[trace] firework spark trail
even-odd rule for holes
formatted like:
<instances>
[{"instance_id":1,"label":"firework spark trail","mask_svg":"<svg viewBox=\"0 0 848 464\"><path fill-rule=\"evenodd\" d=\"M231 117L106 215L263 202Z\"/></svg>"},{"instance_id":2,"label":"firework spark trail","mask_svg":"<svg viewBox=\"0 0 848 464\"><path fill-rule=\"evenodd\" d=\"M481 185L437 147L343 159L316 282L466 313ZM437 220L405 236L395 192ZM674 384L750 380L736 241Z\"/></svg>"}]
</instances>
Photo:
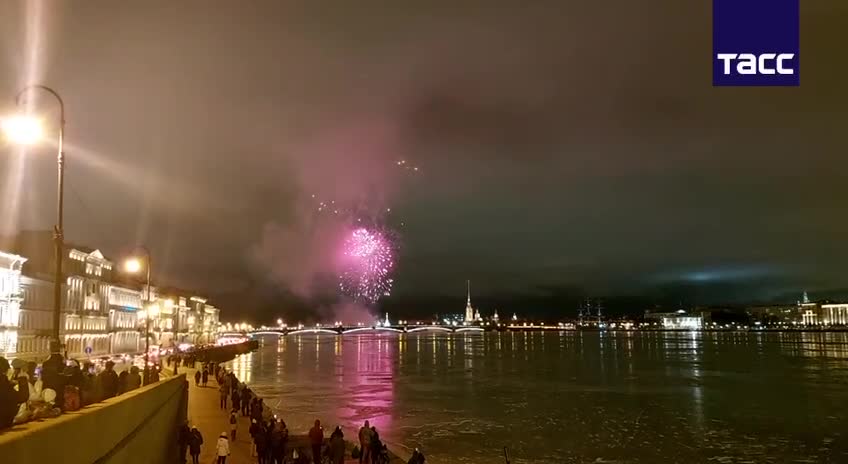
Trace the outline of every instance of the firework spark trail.
<instances>
[{"instance_id":1,"label":"firework spark trail","mask_svg":"<svg viewBox=\"0 0 848 464\"><path fill-rule=\"evenodd\" d=\"M382 296L390 295L393 282L390 275L394 265L394 252L391 240L378 230L361 227L353 230L344 242L343 251L343 260L339 283L341 291L357 300L372 304L376 303Z\"/></svg>"}]
</instances>

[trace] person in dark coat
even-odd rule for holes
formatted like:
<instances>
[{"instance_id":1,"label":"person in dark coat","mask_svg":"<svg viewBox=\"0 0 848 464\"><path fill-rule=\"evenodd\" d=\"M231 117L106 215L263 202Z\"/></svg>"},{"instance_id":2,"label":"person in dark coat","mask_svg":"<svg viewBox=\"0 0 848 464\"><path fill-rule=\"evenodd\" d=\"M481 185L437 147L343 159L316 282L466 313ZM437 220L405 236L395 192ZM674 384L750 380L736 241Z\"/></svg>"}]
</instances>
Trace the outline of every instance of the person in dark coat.
<instances>
[{"instance_id":1,"label":"person in dark coat","mask_svg":"<svg viewBox=\"0 0 848 464\"><path fill-rule=\"evenodd\" d=\"M373 432L372 431L368 420L366 420L363 427L360 428L358 435L360 446L359 464L370 464L372 460L371 457L371 441Z\"/></svg>"},{"instance_id":2,"label":"person in dark coat","mask_svg":"<svg viewBox=\"0 0 848 464\"><path fill-rule=\"evenodd\" d=\"M329 453L332 464L343 464L344 462L345 446L343 433L338 425L331 435L329 445Z\"/></svg>"},{"instance_id":3,"label":"person in dark coat","mask_svg":"<svg viewBox=\"0 0 848 464\"><path fill-rule=\"evenodd\" d=\"M220 409L227 409L227 401L229 396L229 392L224 383L220 383L219 388L219 399L220 399L219 403Z\"/></svg>"},{"instance_id":4,"label":"person in dark coat","mask_svg":"<svg viewBox=\"0 0 848 464\"><path fill-rule=\"evenodd\" d=\"M180 463L186 464L186 453L188 450L190 439L191 433L191 429L186 421L180 427L178 431L178 444L180 449L179 456Z\"/></svg>"},{"instance_id":5,"label":"person in dark coat","mask_svg":"<svg viewBox=\"0 0 848 464\"><path fill-rule=\"evenodd\" d=\"M232 408L237 414L240 411L241 407L241 397L237 389L233 389L231 394Z\"/></svg>"},{"instance_id":6,"label":"person in dark coat","mask_svg":"<svg viewBox=\"0 0 848 464\"><path fill-rule=\"evenodd\" d=\"M82 377L80 390L81 400L81 406L89 405L97 401L95 389L95 376L92 374L93 366L90 362L86 362L83 366L82 373L81 371Z\"/></svg>"},{"instance_id":7,"label":"person in dark coat","mask_svg":"<svg viewBox=\"0 0 848 464\"><path fill-rule=\"evenodd\" d=\"M251 438L251 442L253 445L251 449L251 457L256 457L256 450L255 441L256 435L260 430L260 425L255 420L251 420L251 423L249 427L248 432Z\"/></svg>"},{"instance_id":8,"label":"person in dark coat","mask_svg":"<svg viewBox=\"0 0 848 464\"><path fill-rule=\"evenodd\" d=\"M260 398L256 400L251 411L251 417L261 423L263 420L264 405L263 400Z\"/></svg>"},{"instance_id":9,"label":"person in dark coat","mask_svg":"<svg viewBox=\"0 0 848 464\"><path fill-rule=\"evenodd\" d=\"M312 450L312 455L314 464L321 464L321 454L324 437L323 429L321 426L320 420L316 419L313 426L310 430L308 434Z\"/></svg>"},{"instance_id":10,"label":"person in dark coat","mask_svg":"<svg viewBox=\"0 0 848 464\"><path fill-rule=\"evenodd\" d=\"M100 373L100 382L103 396L102 399L106 399L114 397L118 394L119 379L113 368L115 363L109 360L105 365L105 370Z\"/></svg>"},{"instance_id":11,"label":"person in dark coat","mask_svg":"<svg viewBox=\"0 0 848 464\"><path fill-rule=\"evenodd\" d=\"M380 439L379 435L376 429L376 427L372 426L371 447L372 447L371 452L372 461L376 462L378 458L382 455L383 451L383 444Z\"/></svg>"},{"instance_id":12,"label":"person in dark coat","mask_svg":"<svg viewBox=\"0 0 848 464\"><path fill-rule=\"evenodd\" d=\"M191 456L192 460L192 464L199 464L199 457L201 445L203 444L203 439L201 434L197 428L193 426L191 429L191 432L189 436L189 452Z\"/></svg>"},{"instance_id":13,"label":"person in dark coat","mask_svg":"<svg viewBox=\"0 0 848 464\"><path fill-rule=\"evenodd\" d=\"M66 371L68 372L67 383L81 389L83 384L83 373L79 364L77 361L73 361L72 366Z\"/></svg>"},{"instance_id":14,"label":"person in dark coat","mask_svg":"<svg viewBox=\"0 0 848 464\"><path fill-rule=\"evenodd\" d=\"M288 438L288 431L285 423L282 421L276 424L272 433L271 444L271 458L270 462L274 464L283 464L286 452L286 446Z\"/></svg>"},{"instance_id":15,"label":"person in dark coat","mask_svg":"<svg viewBox=\"0 0 848 464\"><path fill-rule=\"evenodd\" d=\"M194 377L196 387L200 385L201 377L201 373L198 369L198 371L196 371Z\"/></svg>"},{"instance_id":16,"label":"person in dark coat","mask_svg":"<svg viewBox=\"0 0 848 464\"><path fill-rule=\"evenodd\" d=\"M407 464L423 464L425 463L425 459L424 454L420 452L418 448L415 448L414 451Z\"/></svg>"},{"instance_id":17,"label":"person in dark coat","mask_svg":"<svg viewBox=\"0 0 848 464\"><path fill-rule=\"evenodd\" d=\"M10 368L8 361L4 357L0 357L0 430L8 428L12 426L19 409L19 405L27 400L29 393L27 382L24 377L17 378L19 385L22 378L24 383L20 386L20 390L16 391L11 381L7 378L7 373ZM27 385L25 389L23 385Z\"/></svg>"},{"instance_id":18,"label":"person in dark coat","mask_svg":"<svg viewBox=\"0 0 848 464\"><path fill-rule=\"evenodd\" d=\"M132 366L127 377L126 384L126 391L131 391L140 387L142 382L140 370L137 366Z\"/></svg>"},{"instance_id":19,"label":"person in dark coat","mask_svg":"<svg viewBox=\"0 0 848 464\"><path fill-rule=\"evenodd\" d=\"M205 369L204 369L202 373L202 375L201 382L203 387L206 387L208 383L209 372Z\"/></svg>"},{"instance_id":20,"label":"person in dark coat","mask_svg":"<svg viewBox=\"0 0 848 464\"><path fill-rule=\"evenodd\" d=\"M258 464L267 464L268 462L269 451L268 446L268 436L266 430L258 423L254 420L251 426L251 432L256 450Z\"/></svg>"},{"instance_id":21,"label":"person in dark coat","mask_svg":"<svg viewBox=\"0 0 848 464\"><path fill-rule=\"evenodd\" d=\"M118 375L118 395L125 393L127 390L127 381L129 373L125 370Z\"/></svg>"},{"instance_id":22,"label":"person in dark coat","mask_svg":"<svg viewBox=\"0 0 848 464\"><path fill-rule=\"evenodd\" d=\"M241 398L241 408L242 416L248 416L250 412L250 408L252 393L249 388L245 387L242 391Z\"/></svg>"},{"instance_id":23,"label":"person in dark coat","mask_svg":"<svg viewBox=\"0 0 848 464\"><path fill-rule=\"evenodd\" d=\"M59 394L64 391L65 377L62 375L64 370L64 359L61 354L52 353L47 360L42 363L42 374L43 389L52 389ZM61 401L57 405L61 407L62 403Z\"/></svg>"}]
</instances>

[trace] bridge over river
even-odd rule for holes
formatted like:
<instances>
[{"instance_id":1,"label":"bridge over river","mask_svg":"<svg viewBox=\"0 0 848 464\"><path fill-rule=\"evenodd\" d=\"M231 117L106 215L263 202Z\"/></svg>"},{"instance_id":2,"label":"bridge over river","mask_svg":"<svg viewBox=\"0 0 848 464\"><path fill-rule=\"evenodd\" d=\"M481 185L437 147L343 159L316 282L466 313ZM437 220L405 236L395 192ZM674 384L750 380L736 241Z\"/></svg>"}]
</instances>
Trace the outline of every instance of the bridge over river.
<instances>
[{"instance_id":1,"label":"bridge over river","mask_svg":"<svg viewBox=\"0 0 848 464\"><path fill-rule=\"evenodd\" d=\"M417 333L422 332L445 333L462 333L492 331L551 331L574 330L574 325L561 323L555 325L551 324L523 323L514 323L483 327L478 325L470 326L461 325L457 326L449 325L386 325L364 326L345 326L341 325L331 326L305 326L301 325L292 327L264 327L246 331L232 330L219 333L220 337L248 337L270 335L278 336L312 334L340 335L370 333Z\"/></svg>"},{"instance_id":2,"label":"bridge over river","mask_svg":"<svg viewBox=\"0 0 848 464\"><path fill-rule=\"evenodd\" d=\"M432 325L395 325L393 326L326 326L308 327L304 326L292 327L261 328L249 331L232 331L221 333L221 337L235 337L273 335L281 336L292 335L315 334L340 335L383 332L394 333L438 332L447 333L483 332L485 328L478 326L454 326Z\"/></svg>"}]
</instances>

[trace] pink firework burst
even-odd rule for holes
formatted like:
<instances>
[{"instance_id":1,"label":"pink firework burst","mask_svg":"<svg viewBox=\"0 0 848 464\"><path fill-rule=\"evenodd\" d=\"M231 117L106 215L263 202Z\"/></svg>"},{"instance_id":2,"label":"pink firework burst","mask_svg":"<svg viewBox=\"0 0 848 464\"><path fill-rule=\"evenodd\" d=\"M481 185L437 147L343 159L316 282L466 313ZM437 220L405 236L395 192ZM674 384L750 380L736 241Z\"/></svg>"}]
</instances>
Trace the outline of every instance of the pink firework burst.
<instances>
[{"instance_id":1,"label":"pink firework burst","mask_svg":"<svg viewBox=\"0 0 848 464\"><path fill-rule=\"evenodd\" d=\"M342 292L358 300L373 304L382 297L390 294L393 282L390 275L394 265L394 252L391 240L378 230L362 227L352 230L344 241L339 285Z\"/></svg>"}]
</instances>

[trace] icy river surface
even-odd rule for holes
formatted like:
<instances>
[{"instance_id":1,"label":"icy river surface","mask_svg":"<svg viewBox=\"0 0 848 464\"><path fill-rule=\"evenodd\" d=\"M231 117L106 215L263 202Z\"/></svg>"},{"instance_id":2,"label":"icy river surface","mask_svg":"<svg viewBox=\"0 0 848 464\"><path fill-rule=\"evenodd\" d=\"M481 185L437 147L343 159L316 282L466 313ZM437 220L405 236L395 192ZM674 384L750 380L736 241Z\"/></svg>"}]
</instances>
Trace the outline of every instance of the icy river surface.
<instances>
[{"instance_id":1,"label":"icy river surface","mask_svg":"<svg viewBox=\"0 0 848 464\"><path fill-rule=\"evenodd\" d=\"M422 449L431 463L503 463L505 446L513 463L848 463L848 333L527 332L310 335L262 338L263 347L228 364L297 432L305 432L317 417L328 429L340 424L350 440L364 420L371 420L389 446L402 454L417 446Z\"/></svg>"}]
</instances>

